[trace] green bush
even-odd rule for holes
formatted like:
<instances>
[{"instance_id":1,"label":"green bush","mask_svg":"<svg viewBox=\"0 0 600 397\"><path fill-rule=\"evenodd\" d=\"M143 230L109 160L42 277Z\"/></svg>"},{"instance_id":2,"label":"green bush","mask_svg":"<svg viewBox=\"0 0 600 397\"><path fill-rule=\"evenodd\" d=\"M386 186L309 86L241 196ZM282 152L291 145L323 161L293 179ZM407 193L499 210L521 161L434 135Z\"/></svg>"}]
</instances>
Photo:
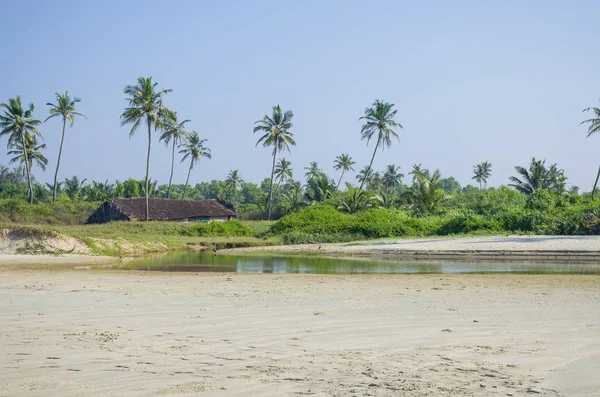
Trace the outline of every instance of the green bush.
<instances>
[{"instance_id":1,"label":"green bush","mask_svg":"<svg viewBox=\"0 0 600 397\"><path fill-rule=\"evenodd\" d=\"M462 234L466 234L476 232L498 232L502 230L502 224L498 221L485 218L483 216L475 214L468 214L454 217L437 230L437 234L441 235Z\"/></svg>"},{"instance_id":2,"label":"green bush","mask_svg":"<svg viewBox=\"0 0 600 397\"><path fill-rule=\"evenodd\" d=\"M224 222L214 222L203 224L194 224L187 228L186 232L188 236L215 237L253 237L257 234L256 230L244 224L238 220L231 220Z\"/></svg>"}]
</instances>

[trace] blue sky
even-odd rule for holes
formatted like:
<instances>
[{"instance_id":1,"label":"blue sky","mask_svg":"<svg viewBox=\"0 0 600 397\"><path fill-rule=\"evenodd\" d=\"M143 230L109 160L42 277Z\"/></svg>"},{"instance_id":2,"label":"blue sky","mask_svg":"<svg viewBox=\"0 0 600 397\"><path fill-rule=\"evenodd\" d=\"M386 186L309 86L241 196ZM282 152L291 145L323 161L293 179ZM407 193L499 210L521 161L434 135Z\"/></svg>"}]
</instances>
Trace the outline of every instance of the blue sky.
<instances>
[{"instance_id":1,"label":"blue sky","mask_svg":"<svg viewBox=\"0 0 600 397\"><path fill-rule=\"evenodd\" d=\"M79 108L90 120L79 120L68 130L60 178L76 175L93 180L143 178L147 139L142 130L129 140L127 127L120 127L119 117L125 106L123 86L135 83L138 76L152 76L164 88L173 89L164 103L192 122L189 127L208 140L214 159L202 162L192 173L191 183L225 178L231 169L238 169L246 181L258 182L270 174L270 150L254 146L258 137L252 133L253 123L276 104L295 112L293 132L298 145L284 155L291 161L297 178L303 179L303 168L316 160L331 177L336 176L331 166L335 156L346 151L357 161L357 171L369 162L373 147L360 140L360 117L375 98L395 103L403 129L392 148L376 155L376 170L394 162L407 174L414 163L441 171L443 176L454 176L464 185L471 182L473 164L488 160L494 165L490 185L506 184L516 165L527 165L533 156L564 167L569 182L590 191L599 163L600 135L586 139L586 128L577 126L585 117L582 108L600 105L600 54L596 49L600 1L459 1L304 1L300 2L272 1L118 1L84 2L80 1L12 2L0 0L3 18L0 30L2 57L0 64L0 102L16 95L36 105L35 117L43 120L47 115L46 102L53 101L54 93L66 91L83 99ZM48 146L49 169L44 173L36 169L37 180L51 181L59 146L61 124L56 118L40 127ZM162 183L169 181L170 151L154 137L152 153L151 175ZM175 182L184 183L188 165L180 163L175 170ZM0 163L7 164L8 156L1 151Z\"/></svg>"}]
</instances>

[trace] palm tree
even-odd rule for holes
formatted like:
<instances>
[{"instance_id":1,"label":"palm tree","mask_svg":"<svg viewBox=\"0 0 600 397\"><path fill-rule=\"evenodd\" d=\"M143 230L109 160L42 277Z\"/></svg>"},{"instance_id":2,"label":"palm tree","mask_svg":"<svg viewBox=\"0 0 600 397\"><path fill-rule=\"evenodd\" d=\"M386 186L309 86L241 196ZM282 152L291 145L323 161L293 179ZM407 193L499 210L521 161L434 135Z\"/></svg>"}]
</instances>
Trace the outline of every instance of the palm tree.
<instances>
[{"instance_id":1,"label":"palm tree","mask_svg":"<svg viewBox=\"0 0 600 397\"><path fill-rule=\"evenodd\" d=\"M41 135L36 126L41 125L41 120L33 119L32 114L34 110L34 105L30 104L27 110L22 107L20 95L15 98L9 98L8 104L4 103L0 104L0 107L5 108L4 114L0 116L0 136L9 135L8 144L9 148L13 146L20 141L22 147L27 147L26 140L28 136L37 135ZM27 156L27 151L24 152L28 186L28 192L30 204L33 204L33 191L31 173Z\"/></svg>"},{"instance_id":2,"label":"palm tree","mask_svg":"<svg viewBox=\"0 0 600 397\"><path fill-rule=\"evenodd\" d=\"M595 117L590 119L585 120L579 124L589 124L587 137L589 137L599 131L600 131L600 108L594 107L589 107L583 110L584 112L593 111ZM591 198L594 199L596 189L600 175L600 166L593 186Z\"/></svg>"},{"instance_id":3,"label":"palm tree","mask_svg":"<svg viewBox=\"0 0 600 397\"><path fill-rule=\"evenodd\" d=\"M372 165L377 151L380 147L382 151L385 146L390 147L392 142L390 138L395 137L399 140L399 136L392 128L396 127L402 129L402 125L394 120L397 110L392 110L394 104L390 104L381 100L376 100L371 107L365 110L365 115L358 120L366 120L361 130L361 139L367 139L367 145L372 138L377 134L377 142L368 168L372 170ZM364 183L364 179L359 188L362 189Z\"/></svg>"},{"instance_id":4,"label":"palm tree","mask_svg":"<svg viewBox=\"0 0 600 397\"><path fill-rule=\"evenodd\" d=\"M324 200L332 197L336 189L334 181L329 179L323 172L315 177L309 179L307 185L305 196L311 202L320 202Z\"/></svg>"},{"instance_id":5,"label":"palm tree","mask_svg":"<svg viewBox=\"0 0 600 397\"><path fill-rule=\"evenodd\" d=\"M536 191L542 189L551 189L556 191L560 190L559 183L562 183L563 188L566 179L562 170L558 169L557 164L552 164L548 169L545 165L545 160L537 160L533 158L528 170L523 167L516 166L515 169L521 178L513 176L509 178L514 183L508 185L514 187L518 192L528 195L532 194Z\"/></svg>"},{"instance_id":6,"label":"palm tree","mask_svg":"<svg viewBox=\"0 0 600 397\"><path fill-rule=\"evenodd\" d=\"M65 178L64 183L64 187L65 185L64 192L72 199L70 200L75 200L79 195L80 191L87 179L79 180L77 176L73 176L72 178Z\"/></svg>"},{"instance_id":7,"label":"palm tree","mask_svg":"<svg viewBox=\"0 0 600 397\"><path fill-rule=\"evenodd\" d=\"M416 180L411 189L406 194L410 203L412 208L419 214L429 214L441 212L440 203L448 198L446 192L439 186L441 179L441 175L439 170L437 170L430 176L429 170L421 170L421 172L415 173Z\"/></svg>"},{"instance_id":8,"label":"palm tree","mask_svg":"<svg viewBox=\"0 0 600 397\"><path fill-rule=\"evenodd\" d=\"M148 133L148 145L145 180L146 184L145 189L145 220L148 221L149 215L149 194L149 176L151 145L151 131L153 126L156 130L161 128L161 120L164 116L166 108L162 104L163 96L172 90L168 89L164 90L157 90L158 83L152 83L152 77L145 78L139 77L136 85L129 85L124 88L124 92L127 96L128 106L121 116L121 126L128 124L132 124L129 136L132 137L139 126L145 121Z\"/></svg>"},{"instance_id":9,"label":"palm tree","mask_svg":"<svg viewBox=\"0 0 600 397\"><path fill-rule=\"evenodd\" d=\"M371 198L368 192L358 188L354 188L348 183L346 183L347 190L346 194L342 200L340 205L338 206L338 210L352 214L368 209L370 205Z\"/></svg>"},{"instance_id":10,"label":"palm tree","mask_svg":"<svg viewBox=\"0 0 600 397\"><path fill-rule=\"evenodd\" d=\"M62 131L62 135L57 164L54 178L53 193L53 201L56 201L57 191L58 175L62 153L65 135L66 126L67 120L72 128L75 116L80 116L88 119L85 115L75 111L75 104L81 102L81 99L76 97L72 98L69 96L68 91L63 94L55 93L56 100L56 104L48 103L50 116L43 122L45 122L54 117L62 117L63 124Z\"/></svg>"},{"instance_id":11,"label":"palm tree","mask_svg":"<svg viewBox=\"0 0 600 397\"><path fill-rule=\"evenodd\" d=\"M187 119L180 122L178 120L177 112L165 110L164 120L162 120L163 126L162 125L163 132L159 140L164 141L167 146L172 139L172 154L171 169L167 193L167 199L171 199L171 189L174 170L175 151L175 147L179 145L180 139L188 134L184 125L192 120Z\"/></svg>"},{"instance_id":12,"label":"palm tree","mask_svg":"<svg viewBox=\"0 0 600 397\"><path fill-rule=\"evenodd\" d=\"M482 164L478 164L474 166L473 167L473 172L474 176L471 178L475 180L479 183L480 191L482 188L482 184L483 176L484 172Z\"/></svg>"},{"instance_id":13,"label":"palm tree","mask_svg":"<svg viewBox=\"0 0 600 397\"><path fill-rule=\"evenodd\" d=\"M481 162L482 170L482 180L484 183L484 188L488 189L487 188L487 182L488 180L491 176L492 169L492 165L490 162L486 161L482 163Z\"/></svg>"},{"instance_id":14,"label":"palm tree","mask_svg":"<svg viewBox=\"0 0 600 397\"><path fill-rule=\"evenodd\" d=\"M17 162L21 164L28 162L28 167L31 172L31 170L34 162L43 170L45 171L48 161L46 157L39 151L46 148L46 144L38 144L37 137L33 135L26 135L26 149L23 151L23 146L20 142L16 142L13 146L13 150L7 152L7 154L15 156L11 159L9 163L13 163Z\"/></svg>"},{"instance_id":15,"label":"palm tree","mask_svg":"<svg viewBox=\"0 0 600 397\"><path fill-rule=\"evenodd\" d=\"M293 170L291 167L291 162L284 158L281 158L275 167L275 173L274 171L275 179L279 185L280 184L286 181L289 182L293 181Z\"/></svg>"},{"instance_id":16,"label":"palm tree","mask_svg":"<svg viewBox=\"0 0 600 397\"><path fill-rule=\"evenodd\" d=\"M413 175L413 179L412 180L413 184L417 182L418 180L418 175L423 174L427 176L428 177L430 172L426 169L422 169L421 164L413 164L411 172L409 172L409 175Z\"/></svg>"},{"instance_id":17,"label":"palm tree","mask_svg":"<svg viewBox=\"0 0 600 397\"><path fill-rule=\"evenodd\" d=\"M345 172L350 171L354 171L353 165L356 164L348 154L344 153L336 157L334 161L334 169L337 171L342 170L337 186L338 190L340 185L340 184Z\"/></svg>"},{"instance_id":18,"label":"palm tree","mask_svg":"<svg viewBox=\"0 0 600 397\"><path fill-rule=\"evenodd\" d=\"M375 174L373 171L369 166L365 166L364 168L360 170L356 177L356 178L361 184L359 189L362 189L362 186L366 183L368 187L371 180L375 177L376 172Z\"/></svg>"},{"instance_id":19,"label":"palm tree","mask_svg":"<svg viewBox=\"0 0 600 397\"><path fill-rule=\"evenodd\" d=\"M304 193L301 186L300 182L296 182L292 184L292 187L289 192L282 194L284 200L287 205L289 212L293 212L298 210L307 205L304 198Z\"/></svg>"},{"instance_id":20,"label":"palm tree","mask_svg":"<svg viewBox=\"0 0 600 397\"><path fill-rule=\"evenodd\" d=\"M319 167L317 162L315 161L311 161L308 167L304 167L304 169L308 171L305 173L305 177L308 182L311 179L316 178L322 174L323 174L323 172Z\"/></svg>"},{"instance_id":21,"label":"palm tree","mask_svg":"<svg viewBox=\"0 0 600 397\"><path fill-rule=\"evenodd\" d=\"M185 161L189 156L190 160L190 165L182 197L184 201L190 175L192 169L200 160L203 156L209 159L212 159L211 150L203 144L208 140L200 138L197 132L193 131L179 147L183 149L178 152L184 155L181 162Z\"/></svg>"},{"instance_id":22,"label":"palm tree","mask_svg":"<svg viewBox=\"0 0 600 397\"><path fill-rule=\"evenodd\" d=\"M383 185L387 191L388 194L400 186L401 186L402 182L401 180L404 176L404 174L400 172L400 168L395 165L391 164L387 166L382 178Z\"/></svg>"},{"instance_id":23,"label":"palm tree","mask_svg":"<svg viewBox=\"0 0 600 397\"><path fill-rule=\"evenodd\" d=\"M265 132L257 142L256 146L262 142L263 147L273 147L273 159L268 202L268 221L271 217L272 201L273 183L277 151L290 150L290 145L296 145L292 134L289 130L294 126L292 125L293 111L287 111L283 112L278 104L277 106L273 106L271 118L266 114L259 120L255 122L253 133L260 132Z\"/></svg>"},{"instance_id":24,"label":"palm tree","mask_svg":"<svg viewBox=\"0 0 600 397\"><path fill-rule=\"evenodd\" d=\"M233 194L234 199L237 200L237 192L242 186L243 181L240 175L239 174L238 170L231 170L225 182L225 183L228 187L228 188Z\"/></svg>"}]
</instances>

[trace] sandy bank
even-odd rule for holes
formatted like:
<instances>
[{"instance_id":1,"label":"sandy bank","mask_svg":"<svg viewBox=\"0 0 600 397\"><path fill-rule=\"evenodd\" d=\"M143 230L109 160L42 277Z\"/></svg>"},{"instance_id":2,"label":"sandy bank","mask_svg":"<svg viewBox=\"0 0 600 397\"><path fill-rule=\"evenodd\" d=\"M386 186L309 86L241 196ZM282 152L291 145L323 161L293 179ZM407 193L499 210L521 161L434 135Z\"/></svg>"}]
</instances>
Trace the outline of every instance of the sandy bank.
<instances>
[{"instance_id":1,"label":"sandy bank","mask_svg":"<svg viewBox=\"0 0 600 397\"><path fill-rule=\"evenodd\" d=\"M600 359L600 285L599 276L439 275L378 276L374 275L335 276L252 274L184 274L75 270L8 270L0 277L0 369L0 396L144 396L161 395L184 396L288 396L303 395L332 396L532 396L599 396L600 380L596 375Z\"/></svg>"},{"instance_id":2,"label":"sandy bank","mask_svg":"<svg viewBox=\"0 0 600 397\"><path fill-rule=\"evenodd\" d=\"M505 236L499 237L436 238L383 240L338 244L319 244L261 247L243 248L220 251L224 254L249 253L301 254L317 254L326 256L387 257L413 259L442 259L446 258L475 259L526 259L587 260L600 260L600 236Z\"/></svg>"}]
</instances>

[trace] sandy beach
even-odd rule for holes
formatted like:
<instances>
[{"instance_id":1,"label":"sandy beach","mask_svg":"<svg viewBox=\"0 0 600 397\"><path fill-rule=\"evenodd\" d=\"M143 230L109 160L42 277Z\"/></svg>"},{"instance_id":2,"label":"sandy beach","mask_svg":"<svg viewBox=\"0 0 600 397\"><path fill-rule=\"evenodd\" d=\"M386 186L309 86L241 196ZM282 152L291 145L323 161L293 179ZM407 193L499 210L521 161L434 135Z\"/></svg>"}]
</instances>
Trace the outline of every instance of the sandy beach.
<instances>
[{"instance_id":1,"label":"sandy beach","mask_svg":"<svg viewBox=\"0 0 600 397\"><path fill-rule=\"evenodd\" d=\"M284 395L345 396L600 396L600 276L567 275L300 275L159 273L130 271L36 268L0 267L0 396L280 396Z\"/></svg>"},{"instance_id":2,"label":"sandy beach","mask_svg":"<svg viewBox=\"0 0 600 397\"><path fill-rule=\"evenodd\" d=\"M383 257L413 259L439 259L452 258L469 260L490 259L537 259L560 260L585 260L600 261L600 236L492 236L484 237L434 238L404 239L392 239L335 244L313 244L242 248L220 251L224 254L255 253L292 254L315 254L336 257Z\"/></svg>"}]
</instances>

